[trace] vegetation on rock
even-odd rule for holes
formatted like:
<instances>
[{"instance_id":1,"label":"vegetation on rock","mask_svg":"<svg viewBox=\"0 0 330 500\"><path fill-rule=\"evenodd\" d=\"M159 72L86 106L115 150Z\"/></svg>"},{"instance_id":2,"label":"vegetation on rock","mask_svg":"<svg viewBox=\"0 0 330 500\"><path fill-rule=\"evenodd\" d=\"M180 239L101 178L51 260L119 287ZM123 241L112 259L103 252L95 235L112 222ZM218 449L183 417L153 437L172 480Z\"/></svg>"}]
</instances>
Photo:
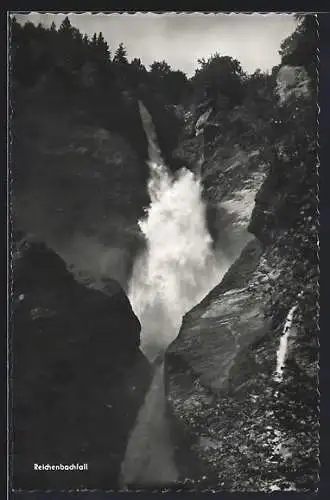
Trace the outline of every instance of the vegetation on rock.
<instances>
[{"instance_id":1,"label":"vegetation on rock","mask_svg":"<svg viewBox=\"0 0 330 500\"><path fill-rule=\"evenodd\" d=\"M174 419L173 428L178 444L178 463L186 489L212 488L216 490L247 491L266 491L283 490L316 491L318 480L318 397L317 384L318 342L318 226L316 64L316 23L313 15L301 18L296 32L282 43L282 62L269 76L256 72L244 85L248 92L238 106L224 113L214 102L212 120L218 124L202 169L206 200L211 200L215 205L244 185L242 162L236 167L232 145L236 138L242 151L258 150L246 160L247 177L255 170L255 160L264 164L265 179L257 194L248 230L260 240L250 242L216 288L199 304L185 316L178 337L169 348L166 356L167 390L169 405ZM276 354L289 312L294 305L295 311L282 381L275 381ZM282 75L281 92L278 96L279 80ZM288 65L299 66L298 71ZM187 449L185 455L179 447Z\"/></svg>"}]
</instances>

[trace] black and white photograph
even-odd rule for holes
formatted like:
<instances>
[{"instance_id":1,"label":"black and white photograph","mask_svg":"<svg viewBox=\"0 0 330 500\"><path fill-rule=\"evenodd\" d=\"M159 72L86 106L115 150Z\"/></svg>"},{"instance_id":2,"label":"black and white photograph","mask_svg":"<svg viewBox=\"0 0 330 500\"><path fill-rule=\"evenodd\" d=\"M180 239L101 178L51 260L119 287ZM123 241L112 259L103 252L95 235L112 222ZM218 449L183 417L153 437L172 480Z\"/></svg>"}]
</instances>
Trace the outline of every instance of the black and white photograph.
<instances>
[{"instance_id":1,"label":"black and white photograph","mask_svg":"<svg viewBox=\"0 0 330 500\"><path fill-rule=\"evenodd\" d=\"M11 490L31 492L89 491L110 492L317 492L319 483L319 289L318 88L317 15L288 13L154 12L72 13L48 12L8 12L9 272L10 443L9 448Z\"/></svg>"}]
</instances>

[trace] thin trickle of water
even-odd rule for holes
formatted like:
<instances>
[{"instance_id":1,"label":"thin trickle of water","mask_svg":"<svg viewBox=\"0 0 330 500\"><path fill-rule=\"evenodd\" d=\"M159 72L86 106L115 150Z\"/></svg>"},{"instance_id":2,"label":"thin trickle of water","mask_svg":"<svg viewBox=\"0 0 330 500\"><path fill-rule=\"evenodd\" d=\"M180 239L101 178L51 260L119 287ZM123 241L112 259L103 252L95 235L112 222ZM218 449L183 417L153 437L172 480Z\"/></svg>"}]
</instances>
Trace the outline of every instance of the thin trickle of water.
<instances>
[{"instance_id":1,"label":"thin trickle of water","mask_svg":"<svg viewBox=\"0 0 330 500\"><path fill-rule=\"evenodd\" d=\"M290 309L286 318L285 324L283 329L283 333L280 340L280 344L277 352L277 356L276 371L274 377L275 381L281 382L283 378L283 371L287 355L288 347L288 342L291 331L294 314L298 306L298 303Z\"/></svg>"},{"instance_id":2,"label":"thin trickle of water","mask_svg":"<svg viewBox=\"0 0 330 500\"><path fill-rule=\"evenodd\" d=\"M148 111L143 104L139 103L141 117L149 144L149 161L150 173L148 188L151 201L144 218L139 221L140 228L145 237L147 244L146 250L135 262L129 289L129 298L133 308L142 323L141 348L149 360L154 361L178 335L183 315L201 300L220 280L222 275L212 251L212 241L206 226L205 207L202 200L202 189L200 179L187 169L183 169L174 176L167 168L161 156L152 119ZM154 378L129 440L121 471L122 485L171 484L177 480L177 472L175 467L173 450L170 444L169 428L165 416L165 401L163 377L163 364L156 369Z\"/></svg>"}]
</instances>

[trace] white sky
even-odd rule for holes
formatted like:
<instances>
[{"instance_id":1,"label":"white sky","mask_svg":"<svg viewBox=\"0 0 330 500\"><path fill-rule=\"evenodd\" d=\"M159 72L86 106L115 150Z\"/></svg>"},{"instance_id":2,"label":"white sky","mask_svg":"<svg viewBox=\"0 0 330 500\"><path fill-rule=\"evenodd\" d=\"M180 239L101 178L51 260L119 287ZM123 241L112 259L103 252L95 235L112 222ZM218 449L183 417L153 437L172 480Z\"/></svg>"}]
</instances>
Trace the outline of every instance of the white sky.
<instances>
[{"instance_id":1,"label":"white sky","mask_svg":"<svg viewBox=\"0 0 330 500\"><path fill-rule=\"evenodd\" d=\"M154 60L166 60L173 69L180 69L190 76L194 73L199 58L207 58L216 52L234 57L239 60L244 70L252 74L256 69L269 70L281 61L278 54L281 42L294 31L296 24L292 14L268 14L172 13L160 14L154 13L118 14L68 14L71 24L79 29L84 35L102 32L113 54L121 41L127 49L129 59L139 57L144 65L149 66ZM66 14L48 13L31 13L29 14L15 14L16 19L23 23L28 20L49 26L53 20L58 27Z\"/></svg>"}]
</instances>

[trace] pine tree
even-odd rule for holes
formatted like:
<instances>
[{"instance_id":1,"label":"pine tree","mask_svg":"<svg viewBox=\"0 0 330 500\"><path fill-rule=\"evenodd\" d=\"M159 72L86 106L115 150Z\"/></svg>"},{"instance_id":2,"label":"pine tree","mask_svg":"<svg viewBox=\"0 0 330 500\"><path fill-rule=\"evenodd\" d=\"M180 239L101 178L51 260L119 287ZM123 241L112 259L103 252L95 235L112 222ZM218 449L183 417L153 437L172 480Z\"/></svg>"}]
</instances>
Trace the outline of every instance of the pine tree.
<instances>
[{"instance_id":1,"label":"pine tree","mask_svg":"<svg viewBox=\"0 0 330 500\"><path fill-rule=\"evenodd\" d=\"M97 44L100 55L103 60L103 62L106 62L110 60L110 54L109 47L103 36L102 32L100 32L97 39Z\"/></svg>"},{"instance_id":2,"label":"pine tree","mask_svg":"<svg viewBox=\"0 0 330 500\"><path fill-rule=\"evenodd\" d=\"M136 69L136 70L145 72L146 70L145 66L142 63L140 58L134 58L131 62L131 66Z\"/></svg>"},{"instance_id":3,"label":"pine tree","mask_svg":"<svg viewBox=\"0 0 330 500\"><path fill-rule=\"evenodd\" d=\"M97 37L96 33L94 33L92 38L91 43L94 47L95 46L97 45Z\"/></svg>"},{"instance_id":4,"label":"pine tree","mask_svg":"<svg viewBox=\"0 0 330 500\"><path fill-rule=\"evenodd\" d=\"M61 24L60 29L59 27L59 32L63 34L66 34L71 35L73 31L73 28L70 21L68 17L65 17L65 18Z\"/></svg>"},{"instance_id":5,"label":"pine tree","mask_svg":"<svg viewBox=\"0 0 330 500\"><path fill-rule=\"evenodd\" d=\"M122 42L119 46L115 53L114 57L113 62L119 64L128 64L127 53L127 52Z\"/></svg>"},{"instance_id":6,"label":"pine tree","mask_svg":"<svg viewBox=\"0 0 330 500\"><path fill-rule=\"evenodd\" d=\"M97 40L97 36L95 32L88 44L88 46L89 58L92 60L90 61L98 62L99 60L98 47Z\"/></svg>"},{"instance_id":7,"label":"pine tree","mask_svg":"<svg viewBox=\"0 0 330 500\"><path fill-rule=\"evenodd\" d=\"M11 19L10 17L10 24L11 36L14 37L19 33L21 33L22 27L21 29L21 25L17 22L16 17L12 17Z\"/></svg>"}]
</instances>

